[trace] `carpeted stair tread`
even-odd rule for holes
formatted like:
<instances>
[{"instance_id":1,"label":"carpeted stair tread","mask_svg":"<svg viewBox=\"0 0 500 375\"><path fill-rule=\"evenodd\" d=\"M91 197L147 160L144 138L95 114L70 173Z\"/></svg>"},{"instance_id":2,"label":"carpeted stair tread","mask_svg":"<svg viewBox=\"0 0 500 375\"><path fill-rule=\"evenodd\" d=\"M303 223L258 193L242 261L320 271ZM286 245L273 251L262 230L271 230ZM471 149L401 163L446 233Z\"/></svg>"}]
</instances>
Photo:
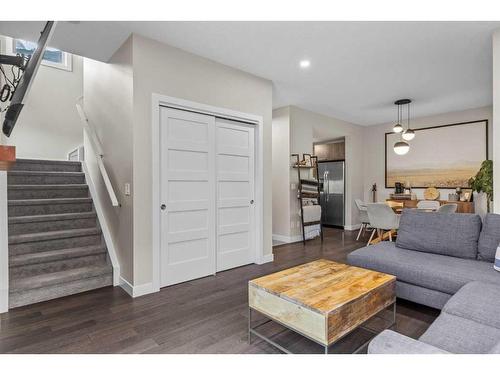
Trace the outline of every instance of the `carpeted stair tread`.
<instances>
[{"instance_id":1,"label":"carpeted stair tread","mask_svg":"<svg viewBox=\"0 0 500 375\"><path fill-rule=\"evenodd\" d=\"M85 184L55 184L51 185L47 184L33 185L25 185L22 184L18 185L9 185L8 188L10 190L36 190L59 189L63 190L74 189L88 189L88 186Z\"/></svg>"},{"instance_id":2,"label":"carpeted stair tread","mask_svg":"<svg viewBox=\"0 0 500 375\"><path fill-rule=\"evenodd\" d=\"M26 292L30 290L48 287L54 285L68 283L73 281L92 278L108 274L112 272L112 267L108 265L100 265L96 266L92 266L73 269L57 272L49 273L17 279L10 280L10 293L16 293L21 291Z\"/></svg>"},{"instance_id":3,"label":"carpeted stair tread","mask_svg":"<svg viewBox=\"0 0 500 375\"><path fill-rule=\"evenodd\" d=\"M43 159L23 158L20 158L16 159L17 164L18 163L34 163L55 164L68 164L70 165L75 164L79 164L82 162L78 161L63 160L55 159Z\"/></svg>"},{"instance_id":4,"label":"carpeted stair tread","mask_svg":"<svg viewBox=\"0 0 500 375\"><path fill-rule=\"evenodd\" d=\"M93 228L88 228L53 231L49 232L33 233L13 235L9 236L9 244L16 244L32 242L37 242L57 239L61 239L94 235L101 233L101 229L97 227Z\"/></svg>"},{"instance_id":5,"label":"carpeted stair tread","mask_svg":"<svg viewBox=\"0 0 500 375\"><path fill-rule=\"evenodd\" d=\"M92 198L51 198L47 199L26 199L12 200L8 200L8 206L20 206L24 205L28 206L35 205L45 205L64 204L87 203L92 203Z\"/></svg>"},{"instance_id":6,"label":"carpeted stair tread","mask_svg":"<svg viewBox=\"0 0 500 375\"><path fill-rule=\"evenodd\" d=\"M88 246L71 248L54 250L50 251L30 253L10 256L9 261L9 267L18 267L28 265L51 262L74 258L101 254L107 251L105 245L95 245L93 246Z\"/></svg>"},{"instance_id":7,"label":"carpeted stair tread","mask_svg":"<svg viewBox=\"0 0 500 375\"><path fill-rule=\"evenodd\" d=\"M67 296L113 285L113 276L111 270L110 272L99 276L83 279L73 281L62 284L57 284L47 287L29 290L25 292L22 291L9 294L9 307L14 308L27 305L50 300Z\"/></svg>"},{"instance_id":8,"label":"carpeted stair tread","mask_svg":"<svg viewBox=\"0 0 500 375\"><path fill-rule=\"evenodd\" d=\"M58 165L78 166L82 166L80 161L58 160L36 159L22 158L18 158L15 163L13 167L18 166L26 164L28 165L33 164L42 164L51 166Z\"/></svg>"},{"instance_id":9,"label":"carpeted stair tread","mask_svg":"<svg viewBox=\"0 0 500 375\"><path fill-rule=\"evenodd\" d=\"M90 211L92 212L85 212L67 213L57 214L37 215L19 216L9 217L8 220L9 224L27 223L36 222L52 221L63 220L72 220L86 218L95 218L97 213Z\"/></svg>"},{"instance_id":10,"label":"carpeted stair tread","mask_svg":"<svg viewBox=\"0 0 500 375\"><path fill-rule=\"evenodd\" d=\"M8 175L35 175L62 176L84 176L84 172L68 171L34 171L26 170L28 171L22 170L10 170Z\"/></svg>"}]
</instances>

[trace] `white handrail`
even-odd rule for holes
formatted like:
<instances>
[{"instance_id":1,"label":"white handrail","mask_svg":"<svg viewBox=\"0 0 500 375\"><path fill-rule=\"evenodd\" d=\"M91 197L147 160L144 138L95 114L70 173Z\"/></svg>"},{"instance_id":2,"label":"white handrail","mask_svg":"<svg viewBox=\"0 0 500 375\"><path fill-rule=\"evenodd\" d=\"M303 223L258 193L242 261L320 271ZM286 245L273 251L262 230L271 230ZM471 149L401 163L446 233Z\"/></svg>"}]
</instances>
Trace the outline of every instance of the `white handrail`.
<instances>
[{"instance_id":1,"label":"white handrail","mask_svg":"<svg viewBox=\"0 0 500 375\"><path fill-rule=\"evenodd\" d=\"M116 195L111 182L103 161L104 154L102 145L100 141L94 128L90 124L83 108L81 104L77 102L76 107L84 128L84 130L91 141L96 155L95 155L101 175L103 179L111 201L114 207L120 206ZM80 97L79 100L83 99L83 97Z\"/></svg>"}]
</instances>

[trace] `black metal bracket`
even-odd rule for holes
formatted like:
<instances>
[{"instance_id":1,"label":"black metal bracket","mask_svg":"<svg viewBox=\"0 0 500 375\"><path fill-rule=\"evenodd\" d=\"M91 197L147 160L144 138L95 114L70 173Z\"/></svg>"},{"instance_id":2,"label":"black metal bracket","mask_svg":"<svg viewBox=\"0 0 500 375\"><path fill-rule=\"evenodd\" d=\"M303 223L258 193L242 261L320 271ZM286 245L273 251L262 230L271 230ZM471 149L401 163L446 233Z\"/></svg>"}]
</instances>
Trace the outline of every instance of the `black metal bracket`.
<instances>
[{"instance_id":1,"label":"black metal bracket","mask_svg":"<svg viewBox=\"0 0 500 375\"><path fill-rule=\"evenodd\" d=\"M26 65L25 63L26 61L24 57L25 56L18 55L14 56L10 55L4 55L0 54L0 64L5 65L12 65L17 67L23 71Z\"/></svg>"}]
</instances>

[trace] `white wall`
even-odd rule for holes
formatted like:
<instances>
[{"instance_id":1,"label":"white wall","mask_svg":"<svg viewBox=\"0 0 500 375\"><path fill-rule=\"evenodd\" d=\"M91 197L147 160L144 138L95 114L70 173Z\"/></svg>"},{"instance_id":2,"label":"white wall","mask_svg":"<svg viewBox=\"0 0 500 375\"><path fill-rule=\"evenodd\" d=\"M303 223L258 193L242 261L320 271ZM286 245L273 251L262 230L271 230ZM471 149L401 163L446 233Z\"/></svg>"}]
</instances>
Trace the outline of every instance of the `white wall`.
<instances>
[{"instance_id":1,"label":"white wall","mask_svg":"<svg viewBox=\"0 0 500 375\"><path fill-rule=\"evenodd\" d=\"M290 175L290 107L286 107L277 109L272 112L272 204L273 209L272 224L272 232L274 238L287 241L291 234L290 229L290 200L291 192L289 183Z\"/></svg>"},{"instance_id":2,"label":"white wall","mask_svg":"<svg viewBox=\"0 0 500 375\"><path fill-rule=\"evenodd\" d=\"M133 263L133 201L131 196L124 196L124 184L133 180L132 133L133 83L132 60L132 38L129 38L112 57L109 63L103 63L89 59L84 59L84 108L91 124L96 130L103 147L105 165L121 206L117 208L112 206L109 196L98 168L96 158L90 153L91 147L87 141L85 145L85 161L97 192L97 197L93 197L101 206L116 247L117 256L120 264L122 278L133 284L134 280Z\"/></svg>"},{"instance_id":3,"label":"white wall","mask_svg":"<svg viewBox=\"0 0 500 375\"><path fill-rule=\"evenodd\" d=\"M494 180L493 212L500 213L500 29L493 34L493 102L492 140L492 149L493 153L492 155L494 174L493 172Z\"/></svg>"},{"instance_id":4,"label":"white wall","mask_svg":"<svg viewBox=\"0 0 500 375\"><path fill-rule=\"evenodd\" d=\"M152 281L152 165L152 140L151 136L152 94L155 93L262 116L264 120L264 161L264 226L263 230L264 240L264 254L272 254L272 164L271 157L272 85L270 81L245 73L241 71L137 35L133 35L134 101L134 115L133 136L134 174L133 178L134 190L134 285L146 284Z\"/></svg>"},{"instance_id":5,"label":"white wall","mask_svg":"<svg viewBox=\"0 0 500 375\"><path fill-rule=\"evenodd\" d=\"M373 183L377 183L377 201L384 201L394 189L385 189L385 132L392 132L393 123L379 125L366 127L364 134L364 145L365 149L364 166L364 184L363 191L365 200L371 202L371 188ZM489 147L490 157L492 154L492 107L484 107L482 108L472 109L426 117L411 119L411 127L414 129L470 121L488 119L489 123ZM455 189L440 189L441 197L447 198L448 194ZM413 189L418 198L423 198L423 189Z\"/></svg>"},{"instance_id":6,"label":"white wall","mask_svg":"<svg viewBox=\"0 0 500 375\"><path fill-rule=\"evenodd\" d=\"M16 145L16 157L23 158L66 160L68 152L83 144L81 123L75 108L76 99L83 94L83 63L81 57L73 55L73 71L69 71L41 65L35 78L25 104L10 138L6 138L6 144ZM12 44L12 38L0 37L2 41L2 53L6 53L6 46Z\"/></svg>"}]
</instances>

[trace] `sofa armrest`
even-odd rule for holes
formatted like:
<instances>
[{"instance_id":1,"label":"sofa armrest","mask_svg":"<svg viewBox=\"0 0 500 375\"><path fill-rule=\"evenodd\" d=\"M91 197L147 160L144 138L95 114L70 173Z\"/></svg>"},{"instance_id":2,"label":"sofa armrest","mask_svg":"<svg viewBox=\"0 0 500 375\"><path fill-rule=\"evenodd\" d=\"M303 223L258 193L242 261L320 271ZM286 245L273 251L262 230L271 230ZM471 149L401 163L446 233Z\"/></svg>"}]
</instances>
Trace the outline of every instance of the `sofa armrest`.
<instances>
[{"instance_id":1,"label":"sofa armrest","mask_svg":"<svg viewBox=\"0 0 500 375\"><path fill-rule=\"evenodd\" d=\"M400 334L394 331L389 330L385 330L375 337L370 343L368 347L368 354L449 354L449 352Z\"/></svg>"}]
</instances>

